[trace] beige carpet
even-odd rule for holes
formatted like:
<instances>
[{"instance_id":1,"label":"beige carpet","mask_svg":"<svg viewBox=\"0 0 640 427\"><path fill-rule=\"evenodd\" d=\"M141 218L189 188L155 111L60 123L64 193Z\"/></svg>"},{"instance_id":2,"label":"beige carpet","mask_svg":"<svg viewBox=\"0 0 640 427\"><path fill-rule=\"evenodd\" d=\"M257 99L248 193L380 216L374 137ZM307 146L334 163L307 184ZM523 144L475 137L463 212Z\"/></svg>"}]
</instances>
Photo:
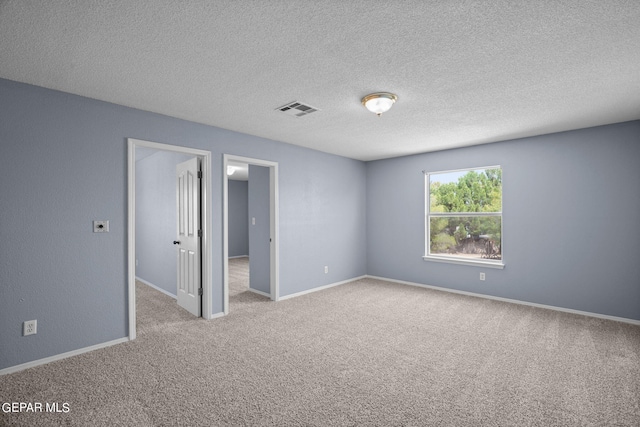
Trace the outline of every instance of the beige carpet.
<instances>
[{"instance_id":1,"label":"beige carpet","mask_svg":"<svg viewBox=\"0 0 640 427\"><path fill-rule=\"evenodd\" d=\"M230 296L230 315L211 321L196 319L178 309L172 299L144 285L138 285L139 339L0 378L0 402L68 402L70 413L0 414L0 425L145 426L640 426L640 327L608 321L366 279L277 303L245 290Z\"/></svg>"},{"instance_id":2,"label":"beige carpet","mask_svg":"<svg viewBox=\"0 0 640 427\"><path fill-rule=\"evenodd\" d=\"M229 259L229 294L230 298L247 291L249 288L249 257L243 257L241 258L233 258Z\"/></svg>"}]
</instances>

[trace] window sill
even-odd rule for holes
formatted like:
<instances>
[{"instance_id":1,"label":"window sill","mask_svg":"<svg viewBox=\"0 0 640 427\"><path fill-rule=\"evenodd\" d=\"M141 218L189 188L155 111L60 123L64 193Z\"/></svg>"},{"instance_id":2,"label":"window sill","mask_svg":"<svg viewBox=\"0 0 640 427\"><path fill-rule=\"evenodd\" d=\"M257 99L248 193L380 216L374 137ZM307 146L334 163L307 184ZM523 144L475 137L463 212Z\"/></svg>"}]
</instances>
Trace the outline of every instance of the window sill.
<instances>
[{"instance_id":1,"label":"window sill","mask_svg":"<svg viewBox=\"0 0 640 427\"><path fill-rule=\"evenodd\" d=\"M481 260L469 260L457 258L452 258L436 256L423 256L423 260L437 262L455 264L473 266L481 267L485 268L504 269L505 265L501 261Z\"/></svg>"}]
</instances>

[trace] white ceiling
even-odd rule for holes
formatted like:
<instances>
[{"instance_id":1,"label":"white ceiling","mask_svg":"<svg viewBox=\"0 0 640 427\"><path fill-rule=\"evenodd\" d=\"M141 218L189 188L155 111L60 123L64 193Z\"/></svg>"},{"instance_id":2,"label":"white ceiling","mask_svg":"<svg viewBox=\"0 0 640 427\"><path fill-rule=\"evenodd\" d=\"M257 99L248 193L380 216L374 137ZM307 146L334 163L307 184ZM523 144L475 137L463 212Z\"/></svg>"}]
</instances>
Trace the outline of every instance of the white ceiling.
<instances>
[{"instance_id":1,"label":"white ceiling","mask_svg":"<svg viewBox=\"0 0 640 427\"><path fill-rule=\"evenodd\" d=\"M640 0L457 1L395 0L222 0L210 1L142 0L138 1L34 0L0 0L0 77L54 89L363 160L371 160L632 120L640 118ZM379 118L361 107L360 98L374 91L391 91L400 98L394 107ZM293 100L306 103L322 110L299 119L274 110Z\"/></svg>"}]
</instances>

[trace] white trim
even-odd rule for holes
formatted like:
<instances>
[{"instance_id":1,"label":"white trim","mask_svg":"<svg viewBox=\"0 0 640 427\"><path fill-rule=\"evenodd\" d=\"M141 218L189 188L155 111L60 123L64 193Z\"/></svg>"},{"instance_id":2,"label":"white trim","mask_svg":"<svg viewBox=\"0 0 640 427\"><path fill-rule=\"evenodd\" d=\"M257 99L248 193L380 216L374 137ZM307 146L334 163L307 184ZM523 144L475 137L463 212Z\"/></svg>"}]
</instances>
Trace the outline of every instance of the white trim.
<instances>
[{"instance_id":1,"label":"white trim","mask_svg":"<svg viewBox=\"0 0 640 427\"><path fill-rule=\"evenodd\" d=\"M363 275L358 277L353 278L342 281L329 284L299 292L280 297L280 301L297 297L311 293L342 285L360 280L370 276Z\"/></svg>"},{"instance_id":2,"label":"white trim","mask_svg":"<svg viewBox=\"0 0 640 427\"><path fill-rule=\"evenodd\" d=\"M174 299L177 299L177 295L174 295L167 291L154 284L143 279L137 276L135 278L136 281L139 281L144 284L168 296Z\"/></svg>"},{"instance_id":3,"label":"white trim","mask_svg":"<svg viewBox=\"0 0 640 427\"><path fill-rule=\"evenodd\" d=\"M241 255L237 256L229 256L228 259L234 259L243 258L247 258L250 256L246 255Z\"/></svg>"},{"instance_id":4,"label":"white trim","mask_svg":"<svg viewBox=\"0 0 640 427\"><path fill-rule=\"evenodd\" d=\"M270 263L271 283L270 291L272 300L279 301L279 279L280 275L279 264L279 172L278 163L274 163L270 168L270 231L273 239L272 246Z\"/></svg>"},{"instance_id":5,"label":"white trim","mask_svg":"<svg viewBox=\"0 0 640 427\"><path fill-rule=\"evenodd\" d=\"M430 212L431 217L451 217L455 218L472 217L501 217L503 212L499 212L459 212L455 213L445 212Z\"/></svg>"},{"instance_id":6,"label":"white trim","mask_svg":"<svg viewBox=\"0 0 640 427\"><path fill-rule=\"evenodd\" d=\"M423 256L423 260L427 261L431 261L445 263L456 264L461 265L476 266L485 268L504 269L506 264L494 262L489 260L479 260L459 258L450 258L440 257L431 255Z\"/></svg>"},{"instance_id":7,"label":"white trim","mask_svg":"<svg viewBox=\"0 0 640 427\"><path fill-rule=\"evenodd\" d=\"M217 313L215 313L210 315L209 318L209 320L214 320L212 319L220 318L225 316L225 313L221 312Z\"/></svg>"},{"instance_id":8,"label":"white trim","mask_svg":"<svg viewBox=\"0 0 640 427\"><path fill-rule=\"evenodd\" d=\"M470 171L475 171L485 169L492 169L501 168L501 166L499 165L492 165L494 166L477 167L473 167L456 169L437 171L430 171L422 170L423 174L428 175L438 174L451 173Z\"/></svg>"},{"instance_id":9,"label":"white trim","mask_svg":"<svg viewBox=\"0 0 640 427\"><path fill-rule=\"evenodd\" d=\"M135 213L136 209L135 204L135 144L129 139L127 140L128 148L128 187L127 191L128 203L128 224L127 222L128 233L127 244L128 242L127 253L128 262L127 269L128 303L128 327L129 339L134 340L136 337L136 310L135 287L135 268L136 264L135 243Z\"/></svg>"},{"instance_id":10,"label":"white trim","mask_svg":"<svg viewBox=\"0 0 640 427\"><path fill-rule=\"evenodd\" d=\"M399 280L376 276L367 275L366 278L385 281L405 285L425 288L440 291L487 299L545 309L596 318L631 324L640 326L640 320L626 318L595 313L560 307L523 301L464 291L423 284Z\"/></svg>"},{"instance_id":11,"label":"white trim","mask_svg":"<svg viewBox=\"0 0 640 427\"><path fill-rule=\"evenodd\" d=\"M268 167L270 172L270 233L272 241L270 255L270 295L267 295L274 301L279 301L279 198L279 182L278 163L270 161L233 155L227 154L223 154L223 165L222 169L223 179L223 311L225 315L229 313L229 289L228 262L229 258L228 253L228 177L226 172L229 161Z\"/></svg>"},{"instance_id":12,"label":"white trim","mask_svg":"<svg viewBox=\"0 0 640 427\"><path fill-rule=\"evenodd\" d=\"M118 339L79 349L63 353L14 366L6 368L0 370L0 376L15 373L27 369L46 364L96 350L127 342L130 338L124 337Z\"/></svg>"},{"instance_id":13,"label":"white trim","mask_svg":"<svg viewBox=\"0 0 640 427\"><path fill-rule=\"evenodd\" d=\"M251 288L248 288L248 291L255 293L259 295L264 296L270 298L271 296L271 295L265 292Z\"/></svg>"},{"instance_id":14,"label":"white trim","mask_svg":"<svg viewBox=\"0 0 640 427\"><path fill-rule=\"evenodd\" d=\"M424 237L425 247L423 260L462 265L480 266L490 268L503 269L505 265L504 260L504 221L503 212L477 213L470 212L468 213L461 212L451 213L431 213L430 180L430 175L460 172L482 170L500 169L502 178L504 175L504 171L500 165L466 168L451 170L428 172L423 169L424 181L425 233ZM430 220L431 216L440 217L487 216L497 216L500 218L501 234L500 244L501 250L501 258L499 262L488 260L470 260L463 257L444 257L437 255L432 255L430 245ZM501 208L504 208L502 197L501 204Z\"/></svg>"},{"instance_id":15,"label":"white trim","mask_svg":"<svg viewBox=\"0 0 640 427\"><path fill-rule=\"evenodd\" d=\"M128 290L129 308L128 313L129 339L136 339L136 312L135 289L135 147L142 147L165 151L181 153L196 156L201 159L202 177L201 189L202 195L202 215L204 219L201 224L203 233L202 238L202 286L203 290L202 301L202 317L208 320L211 316L212 308L212 271L213 267L212 224L212 190L211 186L212 168L212 155L210 151L147 141L127 137L128 149L128 271Z\"/></svg>"}]
</instances>

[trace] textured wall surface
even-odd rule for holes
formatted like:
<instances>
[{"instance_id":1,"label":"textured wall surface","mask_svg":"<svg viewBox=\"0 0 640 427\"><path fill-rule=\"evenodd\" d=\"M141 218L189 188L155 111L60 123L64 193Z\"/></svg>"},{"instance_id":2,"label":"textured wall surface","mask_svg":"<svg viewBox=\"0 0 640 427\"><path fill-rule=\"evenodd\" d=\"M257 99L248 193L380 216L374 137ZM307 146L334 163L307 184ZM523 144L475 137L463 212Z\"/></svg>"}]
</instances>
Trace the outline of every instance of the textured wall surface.
<instances>
[{"instance_id":1,"label":"textured wall surface","mask_svg":"<svg viewBox=\"0 0 640 427\"><path fill-rule=\"evenodd\" d=\"M249 252L248 219L248 182L244 181L228 180L228 251L230 257L244 256L248 256Z\"/></svg>"},{"instance_id":2,"label":"textured wall surface","mask_svg":"<svg viewBox=\"0 0 640 427\"><path fill-rule=\"evenodd\" d=\"M383 277L589 312L640 320L640 229L638 219L640 208L640 121L631 122L472 147L372 162L367 164L367 246L368 274ZM425 195L423 171L441 171L501 164L503 171L503 252L504 270L424 261ZM486 281L479 282L480 271L486 272Z\"/></svg>"},{"instance_id":3,"label":"textured wall surface","mask_svg":"<svg viewBox=\"0 0 640 427\"><path fill-rule=\"evenodd\" d=\"M640 209L640 121L472 147L366 163L265 139L0 79L0 239L0 369L127 337L127 137L212 151L213 314L222 312L222 153L278 161L280 201L280 297L367 274L585 311L640 320L640 254L638 216ZM504 270L486 270L487 281L478 282L480 268L424 261L424 171L466 168L501 164L504 177ZM38 334L22 338L22 321L38 319ZM92 220L110 220L110 233L92 233Z\"/></svg>"},{"instance_id":4,"label":"textured wall surface","mask_svg":"<svg viewBox=\"0 0 640 427\"><path fill-rule=\"evenodd\" d=\"M280 292L282 296L363 275L366 267L364 197L366 185L365 163L291 145L54 91L0 79L0 199L2 203L0 216L0 326L0 369L121 338L127 336L127 137L212 151L212 183L213 278L212 313L222 312L222 154L226 153L278 162L280 167ZM38 319L38 334L22 338L22 321ZM92 233L92 220L110 220L110 233ZM328 276L321 271L328 257L336 267Z\"/></svg>"}]
</instances>

